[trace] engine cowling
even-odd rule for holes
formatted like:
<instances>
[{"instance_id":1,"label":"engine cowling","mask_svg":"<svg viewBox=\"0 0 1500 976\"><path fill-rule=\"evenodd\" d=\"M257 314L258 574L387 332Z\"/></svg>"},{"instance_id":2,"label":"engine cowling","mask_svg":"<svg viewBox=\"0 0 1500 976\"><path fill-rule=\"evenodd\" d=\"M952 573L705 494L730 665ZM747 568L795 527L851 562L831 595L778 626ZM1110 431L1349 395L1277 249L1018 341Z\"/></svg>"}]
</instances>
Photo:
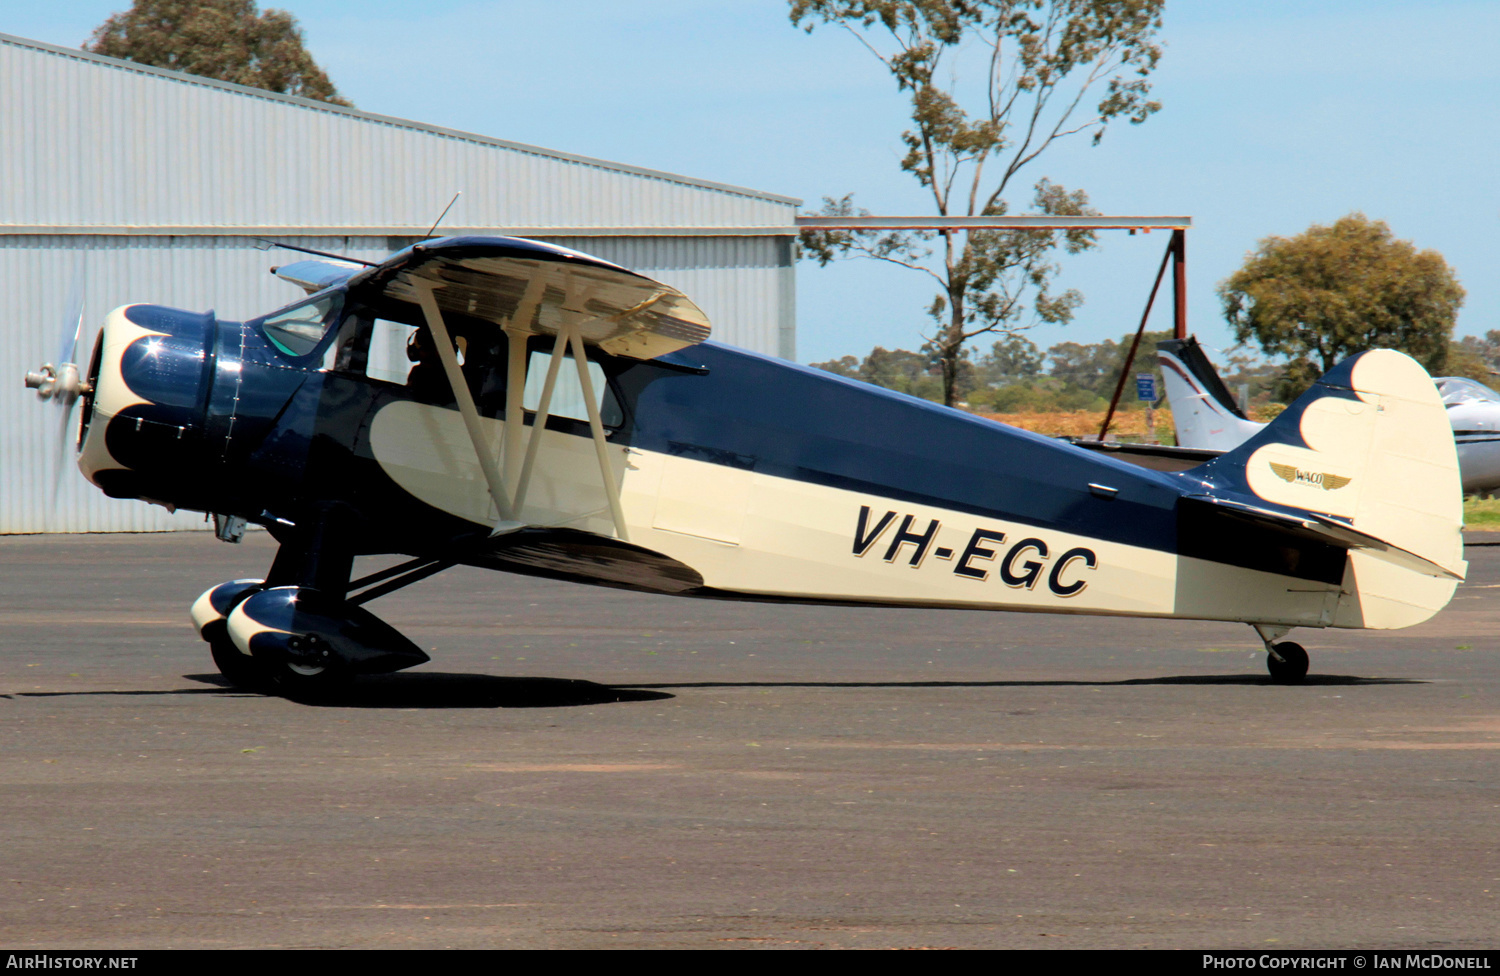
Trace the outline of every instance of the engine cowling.
<instances>
[{"instance_id":1,"label":"engine cowling","mask_svg":"<svg viewBox=\"0 0 1500 976\"><path fill-rule=\"evenodd\" d=\"M132 304L109 313L91 359L80 429L79 467L87 478L112 497L139 498L172 506L200 507L222 452L222 437L215 439L208 430L208 405L214 380L218 324L211 313L194 313L158 306Z\"/></svg>"}]
</instances>

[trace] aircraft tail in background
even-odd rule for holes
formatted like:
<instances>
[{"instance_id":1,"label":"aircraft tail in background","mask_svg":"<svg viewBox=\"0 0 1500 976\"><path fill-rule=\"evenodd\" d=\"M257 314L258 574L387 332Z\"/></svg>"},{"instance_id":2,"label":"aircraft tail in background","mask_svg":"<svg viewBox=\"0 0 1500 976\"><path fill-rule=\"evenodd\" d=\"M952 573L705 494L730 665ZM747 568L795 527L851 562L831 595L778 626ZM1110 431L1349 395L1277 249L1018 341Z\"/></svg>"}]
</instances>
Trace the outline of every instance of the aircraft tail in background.
<instances>
[{"instance_id":1,"label":"aircraft tail in background","mask_svg":"<svg viewBox=\"0 0 1500 976\"><path fill-rule=\"evenodd\" d=\"M1234 449L1266 425L1249 420L1235 402L1232 395L1207 358L1194 337L1159 342L1157 349L1167 396L1173 415L1179 447L1205 450L1226 451Z\"/></svg>"}]
</instances>

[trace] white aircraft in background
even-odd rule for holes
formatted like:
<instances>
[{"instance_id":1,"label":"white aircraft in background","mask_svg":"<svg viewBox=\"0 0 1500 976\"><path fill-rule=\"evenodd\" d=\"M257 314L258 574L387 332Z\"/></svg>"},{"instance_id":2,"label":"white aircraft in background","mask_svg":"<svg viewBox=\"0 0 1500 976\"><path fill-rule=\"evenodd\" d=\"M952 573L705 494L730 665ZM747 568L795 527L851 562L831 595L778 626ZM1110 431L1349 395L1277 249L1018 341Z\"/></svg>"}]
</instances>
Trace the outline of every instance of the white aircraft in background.
<instances>
[{"instance_id":1,"label":"white aircraft in background","mask_svg":"<svg viewBox=\"0 0 1500 976\"><path fill-rule=\"evenodd\" d=\"M1174 421L1178 447L1204 451L1223 452L1232 450L1267 426L1246 417L1194 338L1158 342L1158 356ZM1486 495L1500 491L1500 393L1465 377L1440 377L1434 378L1455 436L1464 494Z\"/></svg>"}]
</instances>

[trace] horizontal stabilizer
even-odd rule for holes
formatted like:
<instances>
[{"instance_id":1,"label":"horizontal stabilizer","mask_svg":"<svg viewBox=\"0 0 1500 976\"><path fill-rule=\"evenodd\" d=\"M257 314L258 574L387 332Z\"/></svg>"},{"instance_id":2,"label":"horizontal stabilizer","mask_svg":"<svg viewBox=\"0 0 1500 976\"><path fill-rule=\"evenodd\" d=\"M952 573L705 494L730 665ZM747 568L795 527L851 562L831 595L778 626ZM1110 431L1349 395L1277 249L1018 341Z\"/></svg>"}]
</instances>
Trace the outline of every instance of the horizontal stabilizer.
<instances>
[{"instance_id":1,"label":"horizontal stabilizer","mask_svg":"<svg viewBox=\"0 0 1500 976\"><path fill-rule=\"evenodd\" d=\"M1220 456L1223 452L1215 450L1194 449L1172 446L1096 440L1091 437L1067 436L1060 438L1082 449L1112 457L1143 468L1162 471L1180 471L1189 469Z\"/></svg>"},{"instance_id":2,"label":"horizontal stabilizer","mask_svg":"<svg viewBox=\"0 0 1500 976\"><path fill-rule=\"evenodd\" d=\"M1326 516L1313 513L1298 516L1211 495L1190 495L1183 498L1183 505L1211 505L1222 515L1251 523L1262 529L1342 548L1368 550L1384 560L1430 576L1440 576L1460 581L1465 577L1447 567Z\"/></svg>"}]
</instances>

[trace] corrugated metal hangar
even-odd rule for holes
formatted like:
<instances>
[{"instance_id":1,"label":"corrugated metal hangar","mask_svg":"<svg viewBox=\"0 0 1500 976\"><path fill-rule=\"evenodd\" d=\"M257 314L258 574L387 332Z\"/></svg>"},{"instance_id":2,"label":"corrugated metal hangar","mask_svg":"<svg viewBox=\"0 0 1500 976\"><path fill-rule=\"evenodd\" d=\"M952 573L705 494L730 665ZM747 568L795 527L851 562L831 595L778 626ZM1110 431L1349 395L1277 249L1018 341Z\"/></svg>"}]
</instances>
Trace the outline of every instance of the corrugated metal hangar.
<instances>
[{"instance_id":1,"label":"corrugated metal hangar","mask_svg":"<svg viewBox=\"0 0 1500 976\"><path fill-rule=\"evenodd\" d=\"M500 234L545 240L599 256L682 289L711 317L716 340L789 359L795 356L794 248L796 199L522 145L141 65L0 34L0 276L6 307L0 343L0 533L156 530L203 527L202 514L171 514L140 502L110 500L69 470L54 484L60 440L55 419L20 382L23 372L55 357L70 294L83 284L86 343L107 310L134 300L175 305L241 321L301 298L299 290L267 273L270 266L296 259L289 251L267 252L258 237L374 261L421 238L457 190L463 195L440 229L440 234Z\"/></svg>"}]
</instances>

